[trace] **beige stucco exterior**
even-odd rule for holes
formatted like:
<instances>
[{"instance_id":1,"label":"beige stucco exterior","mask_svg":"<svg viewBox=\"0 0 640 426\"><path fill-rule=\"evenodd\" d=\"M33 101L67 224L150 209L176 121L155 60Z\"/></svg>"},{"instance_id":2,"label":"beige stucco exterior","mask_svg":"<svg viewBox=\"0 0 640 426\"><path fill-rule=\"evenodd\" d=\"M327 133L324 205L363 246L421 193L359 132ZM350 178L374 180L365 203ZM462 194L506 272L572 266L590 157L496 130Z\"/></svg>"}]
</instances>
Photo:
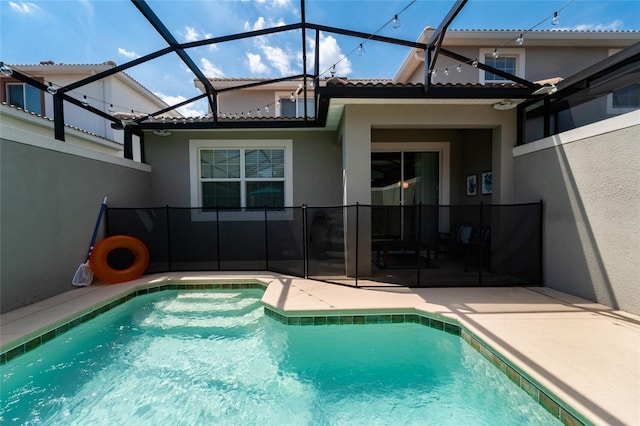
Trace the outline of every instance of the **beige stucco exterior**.
<instances>
[{"instance_id":1,"label":"beige stucco exterior","mask_svg":"<svg viewBox=\"0 0 640 426\"><path fill-rule=\"evenodd\" d=\"M130 206L148 205L149 199L150 177L151 168L147 165L116 157L111 153L97 151L96 138L86 134L70 132L68 143L53 139L51 130L49 135L44 134L39 126L23 121L20 128L10 128L7 116L3 114L0 129L0 311L5 312L73 289L71 281L78 266L84 262L103 197L107 196L109 205Z\"/></svg>"},{"instance_id":2,"label":"beige stucco exterior","mask_svg":"<svg viewBox=\"0 0 640 426\"><path fill-rule=\"evenodd\" d=\"M635 313L640 313L640 293L638 289L638 266L640 262L640 141L640 112L636 111L554 136L514 149L515 174L514 179L516 202L542 198L545 204L544 241L544 278L547 286L613 307Z\"/></svg>"}]
</instances>

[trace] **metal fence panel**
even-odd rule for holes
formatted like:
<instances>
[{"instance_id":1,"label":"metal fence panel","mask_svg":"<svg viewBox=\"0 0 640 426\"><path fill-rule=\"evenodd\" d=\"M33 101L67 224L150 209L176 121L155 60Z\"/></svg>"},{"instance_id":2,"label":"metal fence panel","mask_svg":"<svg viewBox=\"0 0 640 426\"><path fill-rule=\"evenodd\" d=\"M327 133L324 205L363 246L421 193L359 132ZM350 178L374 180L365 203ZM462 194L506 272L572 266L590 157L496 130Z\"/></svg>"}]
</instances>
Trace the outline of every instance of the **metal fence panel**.
<instances>
[{"instance_id":1,"label":"metal fence panel","mask_svg":"<svg viewBox=\"0 0 640 426\"><path fill-rule=\"evenodd\" d=\"M107 208L107 235L127 234L142 240L149 249L152 260L146 272L204 270L249 271L265 270L348 285L393 285L429 287L450 286L490 286L542 284L542 203L511 205L482 204L445 206L438 205L293 207L281 209L254 209L248 210L176 208ZM121 253L113 253L109 261L113 267L126 267L131 260Z\"/></svg>"}]
</instances>

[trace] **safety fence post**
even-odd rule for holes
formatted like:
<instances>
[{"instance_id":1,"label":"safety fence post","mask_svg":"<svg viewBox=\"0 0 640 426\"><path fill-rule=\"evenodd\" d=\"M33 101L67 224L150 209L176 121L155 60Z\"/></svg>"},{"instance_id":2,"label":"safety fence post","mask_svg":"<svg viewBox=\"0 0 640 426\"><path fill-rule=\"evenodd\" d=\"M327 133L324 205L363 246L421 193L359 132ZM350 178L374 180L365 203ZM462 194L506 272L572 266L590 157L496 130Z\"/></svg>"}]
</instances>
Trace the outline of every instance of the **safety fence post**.
<instances>
[{"instance_id":1,"label":"safety fence post","mask_svg":"<svg viewBox=\"0 0 640 426\"><path fill-rule=\"evenodd\" d=\"M171 245L171 237L170 216L170 208L168 204L166 206L166 216L167 238L167 251L168 261L169 271L172 271L172 266Z\"/></svg>"},{"instance_id":2,"label":"safety fence post","mask_svg":"<svg viewBox=\"0 0 640 426\"><path fill-rule=\"evenodd\" d=\"M355 287L358 288L359 268L359 263L358 259L359 255L359 202L356 202L356 224L355 235L356 233L355 240L356 238L355 245Z\"/></svg>"},{"instance_id":3,"label":"safety fence post","mask_svg":"<svg viewBox=\"0 0 640 426\"><path fill-rule=\"evenodd\" d=\"M308 279L309 275L308 268L308 258L307 235L307 205L303 203L302 207L302 235L303 241L302 239L303 259L303 274L305 279Z\"/></svg>"}]
</instances>

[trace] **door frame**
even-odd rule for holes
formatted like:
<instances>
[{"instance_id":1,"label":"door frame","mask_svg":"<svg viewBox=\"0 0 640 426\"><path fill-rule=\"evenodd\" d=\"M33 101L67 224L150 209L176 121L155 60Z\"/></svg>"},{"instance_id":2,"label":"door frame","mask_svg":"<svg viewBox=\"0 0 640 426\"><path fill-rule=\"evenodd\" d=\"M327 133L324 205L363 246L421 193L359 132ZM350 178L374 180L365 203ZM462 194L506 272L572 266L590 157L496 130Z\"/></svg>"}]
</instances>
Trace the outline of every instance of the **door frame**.
<instances>
[{"instance_id":1,"label":"door frame","mask_svg":"<svg viewBox=\"0 0 640 426\"><path fill-rule=\"evenodd\" d=\"M449 205L450 201L450 142L386 142L384 143L371 143L371 152L400 152L404 151L415 152L439 152L439 205Z\"/></svg>"}]
</instances>

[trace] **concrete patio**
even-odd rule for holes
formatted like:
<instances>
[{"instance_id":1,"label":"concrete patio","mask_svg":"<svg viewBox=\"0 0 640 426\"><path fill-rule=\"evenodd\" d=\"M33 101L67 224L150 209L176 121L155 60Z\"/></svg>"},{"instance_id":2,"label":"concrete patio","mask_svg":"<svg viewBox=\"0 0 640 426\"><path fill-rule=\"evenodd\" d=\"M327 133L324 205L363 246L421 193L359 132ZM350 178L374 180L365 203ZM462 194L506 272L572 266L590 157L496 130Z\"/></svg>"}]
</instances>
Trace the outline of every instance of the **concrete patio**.
<instances>
[{"instance_id":1,"label":"concrete patio","mask_svg":"<svg viewBox=\"0 0 640 426\"><path fill-rule=\"evenodd\" d=\"M259 280L269 285L263 297L264 304L285 315L337 315L359 313L391 313L424 312L454 321L480 339L511 364L574 409L590 423L606 425L640 425L640 317L542 287L482 288L353 288L269 273L217 273L178 273L147 275L135 281L114 285L95 284L89 287L73 289L63 294L0 316L1 352L5 353L48 332L80 315L86 314L138 289L172 283L193 283Z\"/></svg>"}]
</instances>

